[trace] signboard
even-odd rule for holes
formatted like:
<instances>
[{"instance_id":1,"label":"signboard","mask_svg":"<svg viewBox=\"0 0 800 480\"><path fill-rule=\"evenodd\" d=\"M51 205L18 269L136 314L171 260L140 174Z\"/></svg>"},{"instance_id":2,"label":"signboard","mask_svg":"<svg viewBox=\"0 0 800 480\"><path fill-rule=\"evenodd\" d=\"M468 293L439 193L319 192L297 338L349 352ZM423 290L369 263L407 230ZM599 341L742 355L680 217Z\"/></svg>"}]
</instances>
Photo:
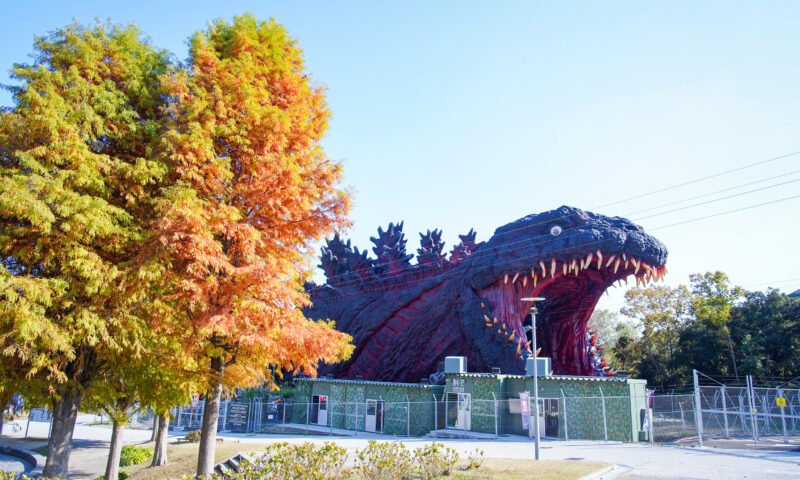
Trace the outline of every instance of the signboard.
<instances>
[{"instance_id":1,"label":"signboard","mask_svg":"<svg viewBox=\"0 0 800 480\"><path fill-rule=\"evenodd\" d=\"M452 379L451 380L451 391L454 393L465 393L465 383L466 385L465 379L461 378L454 378Z\"/></svg>"},{"instance_id":2,"label":"signboard","mask_svg":"<svg viewBox=\"0 0 800 480\"><path fill-rule=\"evenodd\" d=\"M522 428L526 430L529 429L529 416L530 401L529 392L519 392L520 400L520 410L521 414Z\"/></svg>"},{"instance_id":3,"label":"signboard","mask_svg":"<svg viewBox=\"0 0 800 480\"><path fill-rule=\"evenodd\" d=\"M51 418L50 410L43 408L34 408L30 410L29 419L30 422L49 422Z\"/></svg>"},{"instance_id":4,"label":"signboard","mask_svg":"<svg viewBox=\"0 0 800 480\"><path fill-rule=\"evenodd\" d=\"M235 428L246 428L248 423L250 407L250 404L244 404L234 403L229 406L229 409L227 419L227 426Z\"/></svg>"},{"instance_id":5,"label":"signboard","mask_svg":"<svg viewBox=\"0 0 800 480\"><path fill-rule=\"evenodd\" d=\"M775 402L776 400L776 406L784 407L787 406L786 398L780 397L776 397Z\"/></svg>"}]
</instances>

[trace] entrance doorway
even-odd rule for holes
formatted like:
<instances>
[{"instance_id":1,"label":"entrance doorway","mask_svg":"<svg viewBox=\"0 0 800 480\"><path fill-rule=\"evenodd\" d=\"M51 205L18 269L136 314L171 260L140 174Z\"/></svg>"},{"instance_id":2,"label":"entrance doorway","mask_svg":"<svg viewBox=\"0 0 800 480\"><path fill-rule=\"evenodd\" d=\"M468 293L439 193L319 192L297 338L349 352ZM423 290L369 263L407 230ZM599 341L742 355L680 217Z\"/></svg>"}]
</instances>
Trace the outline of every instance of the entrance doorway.
<instances>
[{"instance_id":1,"label":"entrance doorway","mask_svg":"<svg viewBox=\"0 0 800 480\"><path fill-rule=\"evenodd\" d=\"M545 425L544 432L546 437L559 438L559 400L555 399L546 399L544 403L544 409Z\"/></svg>"},{"instance_id":2,"label":"entrance doorway","mask_svg":"<svg viewBox=\"0 0 800 480\"><path fill-rule=\"evenodd\" d=\"M448 427L463 430L471 430L471 394L465 393L447 393Z\"/></svg>"},{"instance_id":3,"label":"entrance doorway","mask_svg":"<svg viewBox=\"0 0 800 480\"><path fill-rule=\"evenodd\" d=\"M366 401L365 431L370 432L382 432L383 428L384 406L384 401L380 400L368 399Z\"/></svg>"},{"instance_id":4,"label":"entrance doorway","mask_svg":"<svg viewBox=\"0 0 800 480\"><path fill-rule=\"evenodd\" d=\"M310 419L309 423L326 426L327 424L327 396L323 395L313 395L311 408Z\"/></svg>"}]
</instances>

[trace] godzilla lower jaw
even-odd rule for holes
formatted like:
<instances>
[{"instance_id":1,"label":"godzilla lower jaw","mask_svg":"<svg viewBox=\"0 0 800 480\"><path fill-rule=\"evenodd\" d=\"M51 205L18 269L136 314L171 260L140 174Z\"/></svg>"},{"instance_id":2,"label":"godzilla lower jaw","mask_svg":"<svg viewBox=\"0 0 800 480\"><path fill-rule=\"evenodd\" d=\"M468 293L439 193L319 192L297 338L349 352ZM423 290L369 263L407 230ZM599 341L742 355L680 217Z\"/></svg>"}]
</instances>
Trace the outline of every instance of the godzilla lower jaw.
<instances>
[{"instance_id":1,"label":"godzilla lower jaw","mask_svg":"<svg viewBox=\"0 0 800 480\"><path fill-rule=\"evenodd\" d=\"M616 282L628 282L628 276L633 275L637 285L644 285L663 278L667 268L663 265L653 266L625 254L605 256L598 250L583 257L560 262L554 258L549 261L540 261L524 272L508 273L481 291L482 306L488 335L498 335L497 340L505 344L512 354L522 359L531 355L531 328L523 325L532 303L521 299L532 297L543 297L537 317L537 345L541 350L538 355L551 357L554 373L577 375L614 375L599 353L604 347L596 345L597 336L587 324L601 295Z\"/></svg>"}]
</instances>

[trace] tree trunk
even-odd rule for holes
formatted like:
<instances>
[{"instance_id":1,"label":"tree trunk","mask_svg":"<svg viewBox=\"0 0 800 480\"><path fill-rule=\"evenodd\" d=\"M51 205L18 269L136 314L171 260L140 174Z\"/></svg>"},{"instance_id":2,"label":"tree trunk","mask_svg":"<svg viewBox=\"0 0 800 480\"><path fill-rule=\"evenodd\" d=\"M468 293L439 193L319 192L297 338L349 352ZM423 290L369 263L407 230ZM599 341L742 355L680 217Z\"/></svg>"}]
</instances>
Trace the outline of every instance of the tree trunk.
<instances>
[{"instance_id":1,"label":"tree trunk","mask_svg":"<svg viewBox=\"0 0 800 480\"><path fill-rule=\"evenodd\" d=\"M206 396L203 417L203 423L198 455L197 478L207 478L213 473L213 469L215 456L216 438L222 389L222 380L225 366L223 357L215 357L211 359L211 368L215 375L210 382L210 388Z\"/></svg>"},{"instance_id":2,"label":"tree trunk","mask_svg":"<svg viewBox=\"0 0 800 480\"><path fill-rule=\"evenodd\" d=\"M42 476L50 478L68 478L68 471L69 457L71 452L73 431L82 399L82 394L75 392L67 392L61 394L60 400L53 400L53 411L51 432L48 444L48 454Z\"/></svg>"},{"instance_id":3,"label":"tree trunk","mask_svg":"<svg viewBox=\"0 0 800 480\"><path fill-rule=\"evenodd\" d=\"M5 394L0 394L0 437L2 434L4 424L4 420L7 409L13 397L13 393L9 393Z\"/></svg>"},{"instance_id":4,"label":"tree trunk","mask_svg":"<svg viewBox=\"0 0 800 480\"><path fill-rule=\"evenodd\" d=\"M152 442L156 441L156 439L158 435L158 431L160 422L159 415L155 414L153 419L153 423L151 437L150 441Z\"/></svg>"},{"instance_id":5,"label":"tree trunk","mask_svg":"<svg viewBox=\"0 0 800 480\"><path fill-rule=\"evenodd\" d=\"M111 443L110 442L109 452L105 474L105 480L118 480L120 464L120 459L122 444L122 438L124 430L124 424L116 420L113 420Z\"/></svg>"},{"instance_id":6,"label":"tree trunk","mask_svg":"<svg viewBox=\"0 0 800 480\"><path fill-rule=\"evenodd\" d=\"M157 416L158 420L158 433L155 442L153 457L150 467L163 466L168 464L167 456L167 445L169 416L169 412L166 412Z\"/></svg>"}]
</instances>

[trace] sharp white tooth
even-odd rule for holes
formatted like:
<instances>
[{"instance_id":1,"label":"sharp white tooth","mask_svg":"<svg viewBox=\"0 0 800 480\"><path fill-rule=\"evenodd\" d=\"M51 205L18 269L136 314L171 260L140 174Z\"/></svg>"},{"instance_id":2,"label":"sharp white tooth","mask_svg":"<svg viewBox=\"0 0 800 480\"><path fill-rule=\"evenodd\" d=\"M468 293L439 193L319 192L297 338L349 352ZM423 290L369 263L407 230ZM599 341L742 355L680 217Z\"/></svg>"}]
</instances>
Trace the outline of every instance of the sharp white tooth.
<instances>
[{"instance_id":1,"label":"sharp white tooth","mask_svg":"<svg viewBox=\"0 0 800 480\"><path fill-rule=\"evenodd\" d=\"M505 274L504 279L504 283L507 284L508 282L508 274Z\"/></svg>"},{"instance_id":2,"label":"sharp white tooth","mask_svg":"<svg viewBox=\"0 0 800 480\"><path fill-rule=\"evenodd\" d=\"M555 258L554 257L551 261L551 276L552 278L555 274L557 263Z\"/></svg>"},{"instance_id":3,"label":"sharp white tooth","mask_svg":"<svg viewBox=\"0 0 800 480\"><path fill-rule=\"evenodd\" d=\"M523 287L526 287L527 285L527 276L524 276L523 279Z\"/></svg>"},{"instance_id":4,"label":"sharp white tooth","mask_svg":"<svg viewBox=\"0 0 800 480\"><path fill-rule=\"evenodd\" d=\"M535 268L531 268L531 278L533 278L536 274Z\"/></svg>"},{"instance_id":5,"label":"sharp white tooth","mask_svg":"<svg viewBox=\"0 0 800 480\"><path fill-rule=\"evenodd\" d=\"M542 277L545 278L546 276L546 271L545 264L541 261L540 260L539 265L540 266L542 273Z\"/></svg>"},{"instance_id":6,"label":"sharp white tooth","mask_svg":"<svg viewBox=\"0 0 800 480\"><path fill-rule=\"evenodd\" d=\"M573 269L573 270L577 268L577 262L574 258L571 263L571 269Z\"/></svg>"},{"instance_id":7,"label":"sharp white tooth","mask_svg":"<svg viewBox=\"0 0 800 480\"><path fill-rule=\"evenodd\" d=\"M533 277L533 281L534 287L536 287L538 280L538 278L535 274Z\"/></svg>"},{"instance_id":8,"label":"sharp white tooth","mask_svg":"<svg viewBox=\"0 0 800 480\"><path fill-rule=\"evenodd\" d=\"M491 324L491 322L490 318L486 315L484 313L484 318L487 323L487 324Z\"/></svg>"},{"instance_id":9,"label":"sharp white tooth","mask_svg":"<svg viewBox=\"0 0 800 480\"><path fill-rule=\"evenodd\" d=\"M649 273L653 270L652 269L648 264L641 262L640 262L643 268Z\"/></svg>"},{"instance_id":10,"label":"sharp white tooth","mask_svg":"<svg viewBox=\"0 0 800 480\"><path fill-rule=\"evenodd\" d=\"M627 257L625 253L623 253L622 256L623 261L627 261Z\"/></svg>"},{"instance_id":11,"label":"sharp white tooth","mask_svg":"<svg viewBox=\"0 0 800 480\"><path fill-rule=\"evenodd\" d=\"M629 260L625 260L624 267L627 269L628 268Z\"/></svg>"},{"instance_id":12,"label":"sharp white tooth","mask_svg":"<svg viewBox=\"0 0 800 480\"><path fill-rule=\"evenodd\" d=\"M609 295L608 291L607 289L604 293L608 296L610 296L610 293Z\"/></svg>"},{"instance_id":13,"label":"sharp white tooth","mask_svg":"<svg viewBox=\"0 0 800 480\"><path fill-rule=\"evenodd\" d=\"M582 269L586 268L584 267L585 263L584 259L581 259L579 264L579 268Z\"/></svg>"},{"instance_id":14,"label":"sharp white tooth","mask_svg":"<svg viewBox=\"0 0 800 480\"><path fill-rule=\"evenodd\" d=\"M602 261L603 256L601 250L599 249L595 252L597 257L597 258L601 260Z\"/></svg>"},{"instance_id":15,"label":"sharp white tooth","mask_svg":"<svg viewBox=\"0 0 800 480\"><path fill-rule=\"evenodd\" d=\"M614 274L616 274L620 264L620 259L617 259L614 265Z\"/></svg>"},{"instance_id":16,"label":"sharp white tooth","mask_svg":"<svg viewBox=\"0 0 800 480\"><path fill-rule=\"evenodd\" d=\"M639 270L641 263L642 262L638 262L638 263L634 260L632 260L633 263L635 267L634 270L634 274L637 274Z\"/></svg>"},{"instance_id":17,"label":"sharp white tooth","mask_svg":"<svg viewBox=\"0 0 800 480\"><path fill-rule=\"evenodd\" d=\"M512 280L512 283L515 283L519 276L519 273L516 273Z\"/></svg>"},{"instance_id":18,"label":"sharp white tooth","mask_svg":"<svg viewBox=\"0 0 800 480\"><path fill-rule=\"evenodd\" d=\"M567 274L568 265L565 262L562 266L563 274L565 277Z\"/></svg>"},{"instance_id":19,"label":"sharp white tooth","mask_svg":"<svg viewBox=\"0 0 800 480\"><path fill-rule=\"evenodd\" d=\"M613 255L611 256L610 256L606 264L606 267L609 267L614 261L616 257Z\"/></svg>"},{"instance_id":20,"label":"sharp white tooth","mask_svg":"<svg viewBox=\"0 0 800 480\"><path fill-rule=\"evenodd\" d=\"M590 252L587 257L585 263L586 267L590 266L592 261L594 257L594 254Z\"/></svg>"}]
</instances>

